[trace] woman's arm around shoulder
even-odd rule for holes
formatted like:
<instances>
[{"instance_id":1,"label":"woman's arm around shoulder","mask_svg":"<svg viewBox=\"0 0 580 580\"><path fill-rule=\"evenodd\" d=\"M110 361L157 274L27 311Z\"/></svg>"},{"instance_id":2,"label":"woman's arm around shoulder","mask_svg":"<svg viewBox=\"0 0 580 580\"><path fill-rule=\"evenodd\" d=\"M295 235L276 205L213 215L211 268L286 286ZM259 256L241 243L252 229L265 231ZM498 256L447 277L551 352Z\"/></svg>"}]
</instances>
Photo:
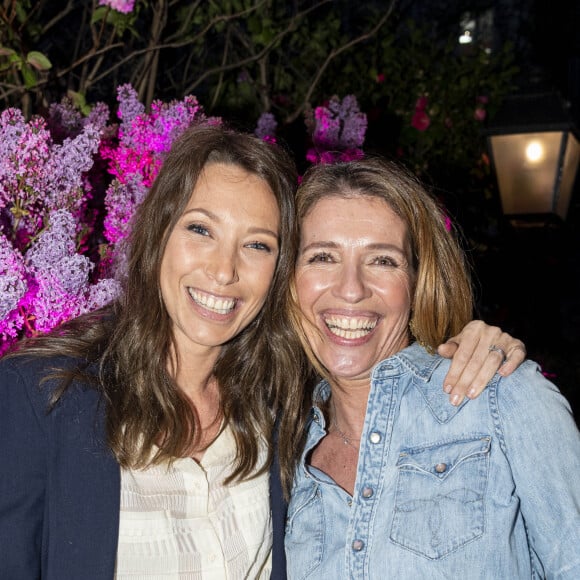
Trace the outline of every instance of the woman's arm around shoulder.
<instances>
[{"instance_id":1,"label":"woman's arm around shoulder","mask_svg":"<svg viewBox=\"0 0 580 580\"><path fill-rule=\"evenodd\" d=\"M34 368L28 365L25 358L0 360L0 563L1 577L13 580L28 580L40 577L45 486L46 482L47 436L43 418L46 406L46 396L40 392Z\"/></svg>"},{"instance_id":2,"label":"woman's arm around shoulder","mask_svg":"<svg viewBox=\"0 0 580 580\"><path fill-rule=\"evenodd\" d=\"M543 566L547 578L580 579L580 434L567 401L555 386L543 376L537 364L531 361L527 361L509 377L495 381L489 389L490 403L497 437L511 467L530 541Z\"/></svg>"}]
</instances>

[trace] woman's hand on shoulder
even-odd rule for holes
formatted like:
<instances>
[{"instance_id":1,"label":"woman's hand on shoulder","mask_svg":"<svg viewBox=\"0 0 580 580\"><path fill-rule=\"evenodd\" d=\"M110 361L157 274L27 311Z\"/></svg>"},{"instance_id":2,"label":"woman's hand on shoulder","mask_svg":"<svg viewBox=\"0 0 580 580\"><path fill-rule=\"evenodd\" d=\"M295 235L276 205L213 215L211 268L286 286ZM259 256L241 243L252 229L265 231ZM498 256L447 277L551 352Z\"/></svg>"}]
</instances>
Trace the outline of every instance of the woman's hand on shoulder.
<instances>
[{"instance_id":1,"label":"woman's hand on shoulder","mask_svg":"<svg viewBox=\"0 0 580 580\"><path fill-rule=\"evenodd\" d=\"M452 359L450 368L445 378L444 389L450 396L452 404L460 405L466 395L469 398L476 398L485 388L496 372L503 376L508 376L525 360L526 350L523 342L502 331L499 327L488 325L482 321L476 320L467 324L461 332L438 347L438 353L443 357Z\"/></svg>"}]
</instances>

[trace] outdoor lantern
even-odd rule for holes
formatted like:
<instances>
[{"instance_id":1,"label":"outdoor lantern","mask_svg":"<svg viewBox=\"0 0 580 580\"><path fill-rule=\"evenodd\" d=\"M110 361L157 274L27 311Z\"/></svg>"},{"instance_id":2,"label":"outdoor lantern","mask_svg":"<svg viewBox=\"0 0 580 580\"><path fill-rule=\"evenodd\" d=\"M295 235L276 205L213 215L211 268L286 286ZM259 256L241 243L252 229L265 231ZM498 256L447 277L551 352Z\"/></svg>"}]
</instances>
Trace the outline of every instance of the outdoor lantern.
<instances>
[{"instance_id":1,"label":"outdoor lantern","mask_svg":"<svg viewBox=\"0 0 580 580\"><path fill-rule=\"evenodd\" d=\"M580 144L562 100L556 93L543 93L508 97L486 131L493 166L496 174L503 212L507 216L514 218L538 218L542 220L551 215L556 215L565 221L580 158Z\"/></svg>"}]
</instances>

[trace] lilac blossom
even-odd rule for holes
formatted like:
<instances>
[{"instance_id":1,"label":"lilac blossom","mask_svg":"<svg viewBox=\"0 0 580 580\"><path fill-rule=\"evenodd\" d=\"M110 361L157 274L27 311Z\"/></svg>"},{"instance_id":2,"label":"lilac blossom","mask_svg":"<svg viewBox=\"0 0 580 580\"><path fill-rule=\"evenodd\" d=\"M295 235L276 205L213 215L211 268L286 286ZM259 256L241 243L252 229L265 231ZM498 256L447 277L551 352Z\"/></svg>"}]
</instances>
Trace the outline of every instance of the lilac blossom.
<instances>
[{"instance_id":1,"label":"lilac blossom","mask_svg":"<svg viewBox=\"0 0 580 580\"><path fill-rule=\"evenodd\" d=\"M60 145L55 145L50 159L51 177L48 181L45 188L45 204L48 210L65 207L72 211L79 209L87 197L89 186L83 176L90 170L93 164L93 159L98 150L100 141L100 131L89 124L84 127L82 132L73 139L68 138Z\"/></svg>"},{"instance_id":2,"label":"lilac blossom","mask_svg":"<svg viewBox=\"0 0 580 580\"><path fill-rule=\"evenodd\" d=\"M360 111L356 97L352 95L347 95L341 100L334 95L326 105L318 107L306 119L306 123L311 133L313 147L307 151L307 160L313 163L331 163L337 161L345 161L362 157L363 153L362 146L364 142L367 126L367 116Z\"/></svg>"},{"instance_id":3,"label":"lilac blossom","mask_svg":"<svg viewBox=\"0 0 580 580\"><path fill-rule=\"evenodd\" d=\"M24 323L24 317L18 308L28 289L24 261L21 254L13 248L12 243L0 232L0 354L2 354L11 340L17 337Z\"/></svg>"},{"instance_id":4,"label":"lilac blossom","mask_svg":"<svg viewBox=\"0 0 580 580\"><path fill-rule=\"evenodd\" d=\"M131 123L135 118L145 112L145 106L139 101L138 96L131 84L125 84L118 87L117 92L118 108L117 117L126 124Z\"/></svg>"},{"instance_id":5,"label":"lilac blossom","mask_svg":"<svg viewBox=\"0 0 580 580\"><path fill-rule=\"evenodd\" d=\"M138 100L136 91L129 85L124 85L118 89L119 108L118 115L121 120L118 146L104 147L101 150L104 157L109 159L109 171L115 178L108 188L105 202L107 213L105 220L105 236L110 243L117 244L128 235L131 217L152 184L174 140L182 134L194 121L219 122L219 120L207 120L196 98L188 95L181 101L174 100L168 103L157 101L152 102L150 113L145 113Z\"/></svg>"},{"instance_id":6,"label":"lilac blossom","mask_svg":"<svg viewBox=\"0 0 580 580\"><path fill-rule=\"evenodd\" d=\"M48 229L44 230L26 253L25 258L29 273L33 278L32 286L34 298L29 307L29 314L34 320L35 331L44 332L63 322L104 304L116 297L120 286L114 281L102 281L92 288L89 277L95 265L86 256L76 253L76 243L77 229L76 222L72 214L66 210L57 210L50 213Z\"/></svg>"},{"instance_id":7,"label":"lilac blossom","mask_svg":"<svg viewBox=\"0 0 580 580\"><path fill-rule=\"evenodd\" d=\"M269 112L265 112L260 115L258 120L256 128L254 132L255 135L260 138L266 140L270 142L275 142L275 138L277 127L277 122L274 115Z\"/></svg>"},{"instance_id":8,"label":"lilac blossom","mask_svg":"<svg viewBox=\"0 0 580 580\"><path fill-rule=\"evenodd\" d=\"M107 6L119 12L124 13L128 13L132 12L134 8L135 0L99 0L99 6Z\"/></svg>"},{"instance_id":9,"label":"lilac blossom","mask_svg":"<svg viewBox=\"0 0 580 580\"><path fill-rule=\"evenodd\" d=\"M90 286L87 298L86 303L81 313L90 312L100 308L117 299L121 293L121 284L118 280L110 278L99 280L97 283Z\"/></svg>"},{"instance_id":10,"label":"lilac blossom","mask_svg":"<svg viewBox=\"0 0 580 580\"><path fill-rule=\"evenodd\" d=\"M21 112L10 108L0 116L0 208L8 208L15 240L20 235L25 243L43 227L43 217L48 210L59 208L67 208L78 213L86 200L88 187L83 176L91 167L101 139L99 130L90 124L86 124L75 138L64 138L63 143L54 143L45 121L40 117L33 117L29 122L25 122Z\"/></svg>"},{"instance_id":11,"label":"lilac blossom","mask_svg":"<svg viewBox=\"0 0 580 580\"><path fill-rule=\"evenodd\" d=\"M128 179L127 183L123 183L118 179L114 180L107 191L105 202L107 213L104 222L104 230L105 236L110 243L116 244L127 237L130 231L130 225L131 219L136 208L141 202L149 189L143 183L141 176L137 175L133 175Z\"/></svg>"},{"instance_id":12,"label":"lilac blossom","mask_svg":"<svg viewBox=\"0 0 580 580\"><path fill-rule=\"evenodd\" d=\"M76 136L81 131L83 124L83 117L79 110L74 105L71 99L64 97L60 103L52 103L49 108L48 116L46 120L52 136L55 141L60 142L66 137Z\"/></svg>"},{"instance_id":13,"label":"lilac blossom","mask_svg":"<svg viewBox=\"0 0 580 580\"><path fill-rule=\"evenodd\" d=\"M167 104L156 100L147 114L131 85L125 85L118 90L120 124L108 124L109 110L105 104L96 104L87 117L77 111L69 99L51 106L46 120L36 115L27 122L19 109L6 109L0 116L0 355L19 338L50 330L62 322L105 305L119 297L127 267L127 241L135 208L142 202L174 140L194 122L221 124L221 118L207 118L193 95ZM99 239L100 232L93 233L97 205L93 208L87 203L93 194L92 182L98 194L99 172L108 164L107 182L111 182L104 201L103 233L108 243L102 245L95 264L83 252L95 256L95 248L88 245Z\"/></svg>"}]
</instances>

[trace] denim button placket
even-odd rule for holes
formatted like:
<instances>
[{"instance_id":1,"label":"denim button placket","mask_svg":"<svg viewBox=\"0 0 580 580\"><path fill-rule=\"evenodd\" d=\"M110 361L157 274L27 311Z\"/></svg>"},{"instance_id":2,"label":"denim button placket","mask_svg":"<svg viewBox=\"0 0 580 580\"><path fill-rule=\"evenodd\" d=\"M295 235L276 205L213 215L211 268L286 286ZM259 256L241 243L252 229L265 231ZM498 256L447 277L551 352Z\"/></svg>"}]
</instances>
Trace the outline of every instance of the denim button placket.
<instances>
[{"instance_id":1,"label":"denim button placket","mask_svg":"<svg viewBox=\"0 0 580 580\"><path fill-rule=\"evenodd\" d=\"M362 540L358 539L356 540L354 540L352 544L352 549L356 552L360 552L364 547L364 543Z\"/></svg>"},{"instance_id":2,"label":"denim button placket","mask_svg":"<svg viewBox=\"0 0 580 580\"><path fill-rule=\"evenodd\" d=\"M374 493L373 489L370 487L364 487L361 494L363 498L368 499L372 497Z\"/></svg>"}]
</instances>

